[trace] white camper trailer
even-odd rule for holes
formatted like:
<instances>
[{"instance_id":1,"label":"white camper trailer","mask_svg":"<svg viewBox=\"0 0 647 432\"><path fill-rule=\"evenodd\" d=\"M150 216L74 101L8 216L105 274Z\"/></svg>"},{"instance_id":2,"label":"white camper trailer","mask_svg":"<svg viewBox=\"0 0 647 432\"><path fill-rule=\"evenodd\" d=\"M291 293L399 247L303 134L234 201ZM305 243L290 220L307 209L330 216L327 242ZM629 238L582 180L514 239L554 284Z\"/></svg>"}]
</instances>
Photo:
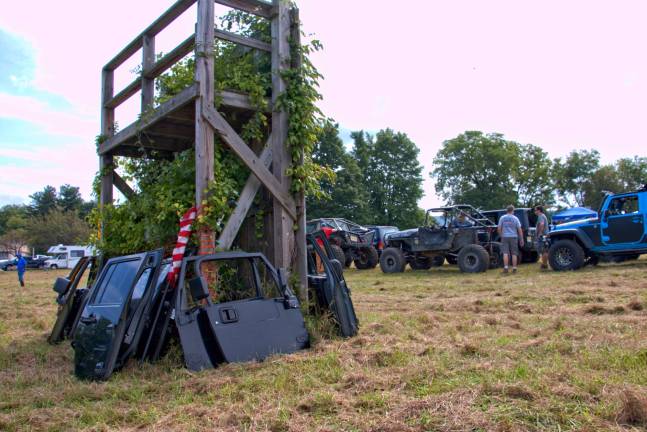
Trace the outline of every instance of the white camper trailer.
<instances>
[{"instance_id":1,"label":"white camper trailer","mask_svg":"<svg viewBox=\"0 0 647 432\"><path fill-rule=\"evenodd\" d=\"M81 257L94 255L94 248L90 246L62 245L53 246L48 249L48 253L54 257L45 261L45 268L55 269L60 268L73 268Z\"/></svg>"}]
</instances>

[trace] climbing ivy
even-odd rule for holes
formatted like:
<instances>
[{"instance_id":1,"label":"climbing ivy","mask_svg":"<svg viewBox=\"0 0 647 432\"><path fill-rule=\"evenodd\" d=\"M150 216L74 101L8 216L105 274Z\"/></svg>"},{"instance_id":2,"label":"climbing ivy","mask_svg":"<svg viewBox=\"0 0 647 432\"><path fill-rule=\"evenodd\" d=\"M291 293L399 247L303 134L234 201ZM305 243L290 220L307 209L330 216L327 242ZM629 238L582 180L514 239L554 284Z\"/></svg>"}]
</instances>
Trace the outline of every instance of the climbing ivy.
<instances>
[{"instance_id":1,"label":"climbing ivy","mask_svg":"<svg viewBox=\"0 0 647 432\"><path fill-rule=\"evenodd\" d=\"M147 150L142 158L115 158L115 164L123 177L136 185L137 195L125 202L96 209L89 219L98 230L92 242L107 255L117 255L163 247L170 251L175 242L178 218L195 203L195 152L191 149L175 154L171 160L153 151ZM290 115L287 144L293 161L287 173L293 179L293 191L320 196L319 179L332 176L332 172L314 163L311 157L322 116L316 104L322 98L317 89L321 76L307 57L314 51L322 48L318 40L300 47L293 41L292 48L303 60L282 74L288 90L279 97L278 106ZM254 149L260 149L270 132L267 101L271 94L272 83L270 54L217 39L213 51L216 94L225 89L246 93L257 110L253 113L229 114L227 120L238 129L242 138ZM242 162L215 137L214 168L215 177L208 187L206 200L201 205L203 211L197 225L207 225L218 234L222 229L249 174ZM195 59L188 56L156 80L156 104L163 103L194 83ZM271 43L270 21L236 10L221 18L220 28ZM255 225L257 237L261 236L264 211L261 207ZM95 192L98 196L100 172L95 179ZM99 227L103 227L103 236L99 235ZM216 97L216 108L222 102Z\"/></svg>"}]
</instances>

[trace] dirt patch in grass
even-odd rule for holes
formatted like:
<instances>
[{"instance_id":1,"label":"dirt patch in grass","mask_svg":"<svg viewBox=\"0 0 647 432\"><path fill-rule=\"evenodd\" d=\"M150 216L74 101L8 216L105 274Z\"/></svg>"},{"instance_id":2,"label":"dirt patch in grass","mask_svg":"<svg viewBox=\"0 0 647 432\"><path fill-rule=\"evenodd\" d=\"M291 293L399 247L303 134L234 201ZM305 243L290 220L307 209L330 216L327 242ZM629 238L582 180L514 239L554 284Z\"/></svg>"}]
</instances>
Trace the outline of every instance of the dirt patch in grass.
<instances>
[{"instance_id":1,"label":"dirt patch in grass","mask_svg":"<svg viewBox=\"0 0 647 432\"><path fill-rule=\"evenodd\" d=\"M596 305L585 308L584 311L586 314L599 315L603 315L607 314L616 315L624 314L626 311L624 307L622 306L608 307L604 307L599 305Z\"/></svg>"},{"instance_id":2,"label":"dirt patch in grass","mask_svg":"<svg viewBox=\"0 0 647 432\"><path fill-rule=\"evenodd\" d=\"M621 396L622 407L616 419L619 424L624 425L647 427L647 396L644 394L637 394L636 392L629 390L625 390Z\"/></svg>"}]
</instances>

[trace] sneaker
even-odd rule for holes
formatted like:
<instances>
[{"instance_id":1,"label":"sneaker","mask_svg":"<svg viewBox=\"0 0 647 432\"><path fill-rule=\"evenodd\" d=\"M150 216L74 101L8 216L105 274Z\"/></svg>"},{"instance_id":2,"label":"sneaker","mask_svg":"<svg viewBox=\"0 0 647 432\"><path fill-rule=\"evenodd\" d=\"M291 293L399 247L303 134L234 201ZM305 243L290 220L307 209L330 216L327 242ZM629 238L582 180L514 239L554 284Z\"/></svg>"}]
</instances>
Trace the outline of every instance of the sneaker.
<instances>
[{"instance_id":1,"label":"sneaker","mask_svg":"<svg viewBox=\"0 0 647 432\"><path fill-rule=\"evenodd\" d=\"M516 267L512 269L512 273L517 273L517 268Z\"/></svg>"},{"instance_id":2,"label":"sneaker","mask_svg":"<svg viewBox=\"0 0 647 432\"><path fill-rule=\"evenodd\" d=\"M508 268L504 268L502 271L503 274L508 274L509 272Z\"/></svg>"}]
</instances>

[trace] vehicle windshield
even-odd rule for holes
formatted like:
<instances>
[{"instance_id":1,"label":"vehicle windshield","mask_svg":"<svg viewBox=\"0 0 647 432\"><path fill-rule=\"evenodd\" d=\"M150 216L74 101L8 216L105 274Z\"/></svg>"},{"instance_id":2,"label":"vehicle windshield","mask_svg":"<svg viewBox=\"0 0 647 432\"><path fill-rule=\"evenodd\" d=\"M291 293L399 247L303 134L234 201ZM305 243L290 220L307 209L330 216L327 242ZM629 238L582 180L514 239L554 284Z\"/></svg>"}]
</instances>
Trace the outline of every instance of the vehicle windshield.
<instances>
[{"instance_id":1,"label":"vehicle windshield","mask_svg":"<svg viewBox=\"0 0 647 432\"><path fill-rule=\"evenodd\" d=\"M59 254L55 256L55 259L59 260L63 260L67 258L67 255L65 254Z\"/></svg>"},{"instance_id":2,"label":"vehicle windshield","mask_svg":"<svg viewBox=\"0 0 647 432\"><path fill-rule=\"evenodd\" d=\"M447 212L443 211L429 210L426 216L426 226L434 226L445 227L447 222L448 216Z\"/></svg>"}]
</instances>

